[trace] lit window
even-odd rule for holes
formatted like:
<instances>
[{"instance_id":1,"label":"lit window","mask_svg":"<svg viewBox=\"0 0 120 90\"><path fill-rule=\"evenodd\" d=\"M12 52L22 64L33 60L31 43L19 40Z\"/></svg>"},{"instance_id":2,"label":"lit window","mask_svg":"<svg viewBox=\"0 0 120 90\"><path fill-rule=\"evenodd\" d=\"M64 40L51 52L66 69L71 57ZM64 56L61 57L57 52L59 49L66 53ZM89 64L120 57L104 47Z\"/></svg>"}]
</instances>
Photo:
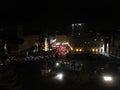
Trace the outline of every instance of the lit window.
<instances>
[{"instance_id":1,"label":"lit window","mask_svg":"<svg viewBox=\"0 0 120 90\"><path fill-rule=\"evenodd\" d=\"M82 24L80 23L77 25L82 26Z\"/></svg>"},{"instance_id":2,"label":"lit window","mask_svg":"<svg viewBox=\"0 0 120 90\"><path fill-rule=\"evenodd\" d=\"M80 53L82 50L83 49L79 49Z\"/></svg>"},{"instance_id":3,"label":"lit window","mask_svg":"<svg viewBox=\"0 0 120 90\"><path fill-rule=\"evenodd\" d=\"M103 41L103 39L100 40Z\"/></svg>"},{"instance_id":4,"label":"lit window","mask_svg":"<svg viewBox=\"0 0 120 90\"><path fill-rule=\"evenodd\" d=\"M72 24L72 27L74 27L74 24Z\"/></svg>"},{"instance_id":5,"label":"lit window","mask_svg":"<svg viewBox=\"0 0 120 90\"><path fill-rule=\"evenodd\" d=\"M97 39L94 39L95 42Z\"/></svg>"},{"instance_id":6,"label":"lit window","mask_svg":"<svg viewBox=\"0 0 120 90\"><path fill-rule=\"evenodd\" d=\"M109 44L107 42L107 47L109 47Z\"/></svg>"},{"instance_id":7,"label":"lit window","mask_svg":"<svg viewBox=\"0 0 120 90\"><path fill-rule=\"evenodd\" d=\"M98 49L96 49L96 52L98 52Z\"/></svg>"},{"instance_id":8,"label":"lit window","mask_svg":"<svg viewBox=\"0 0 120 90\"><path fill-rule=\"evenodd\" d=\"M77 34L80 35L80 33Z\"/></svg>"},{"instance_id":9,"label":"lit window","mask_svg":"<svg viewBox=\"0 0 120 90\"><path fill-rule=\"evenodd\" d=\"M78 49L76 49L76 52L78 52Z\"/></svg>"},{"instance_id":10,"label":"lit window","mask_svg":"<svg viewBox=\"0 0 120 90\"><path fill-rule=\"evenodd\" d=\"M92 49L93 53L95 50L96 49Z\"/></svg>"}]
</instances>

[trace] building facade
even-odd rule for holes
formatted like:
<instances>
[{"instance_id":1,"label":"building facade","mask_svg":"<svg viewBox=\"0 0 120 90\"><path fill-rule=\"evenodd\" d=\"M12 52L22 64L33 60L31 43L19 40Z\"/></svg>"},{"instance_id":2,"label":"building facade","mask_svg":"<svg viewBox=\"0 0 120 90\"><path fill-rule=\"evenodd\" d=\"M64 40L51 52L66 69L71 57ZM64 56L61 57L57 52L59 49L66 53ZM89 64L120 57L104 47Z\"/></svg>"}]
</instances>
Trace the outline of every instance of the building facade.
<instances>
[{"instance_id":1,"label":"building facade","mask_svg":"<svg viewBox=\"0 0 120 90\"><path fill-rule=\"evenodd\" d=\"M106 46L105 41L106 41L104 36L99 33L95 33L91 32L93 33L89 32L86 32L84 24L80 23L82 24L78 23L74 23L76 24L72 24L72 36L73 40L72 38L73 42L72 40L73 44L73 51L77 53L87 52L94 53L104 53L106 49ZM107 42L107 52L109 52L109 50L108 45L109 45Z\"/></svg>"},{"instance_id":2,"label":"building facade","mask_svg":"<svg viewBox=\"0 0 120 90\"><path fill-rule=\"evenodd\" d=\"M111 50L111 53L109 54L116 56L116 57L120 57L120 32L118 32L114 33L111 37L111 48L110 46Z\"/></svg>"}]
</instances>

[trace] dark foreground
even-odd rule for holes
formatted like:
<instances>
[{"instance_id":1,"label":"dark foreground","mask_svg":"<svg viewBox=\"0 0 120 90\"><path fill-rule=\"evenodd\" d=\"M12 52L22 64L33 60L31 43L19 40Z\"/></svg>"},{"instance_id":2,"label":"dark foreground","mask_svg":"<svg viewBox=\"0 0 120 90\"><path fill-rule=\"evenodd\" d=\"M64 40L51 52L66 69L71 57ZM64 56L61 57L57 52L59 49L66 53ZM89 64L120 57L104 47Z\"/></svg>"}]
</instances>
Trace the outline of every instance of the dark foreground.
<instances>
[{"instance_id":1,"label":"dark foreground","mask_svg":"<svg viewBox=\"0 0 120 90\"><path fill-rule=\"evenodd\" d=\"M72 89L89 90L120 90L120 85L116 86L107 86L100 82L100 78L99 80L96 75L95 77L89 75L89 73L80 71L60 69L59 70L57 69L46 74L42 74L42 71L40 70L44 69L41 67L41 63L38 61L28 61L30 62L18 63L14 63L7 66L0 66L0 90L39 90L41 89L46 90L50 90L50 89L54 90L59 89ZM55 76L58 72L62 72L64 74L64 78L61 80L56 79L54 78Z\"/></svg>"}]
</instances>

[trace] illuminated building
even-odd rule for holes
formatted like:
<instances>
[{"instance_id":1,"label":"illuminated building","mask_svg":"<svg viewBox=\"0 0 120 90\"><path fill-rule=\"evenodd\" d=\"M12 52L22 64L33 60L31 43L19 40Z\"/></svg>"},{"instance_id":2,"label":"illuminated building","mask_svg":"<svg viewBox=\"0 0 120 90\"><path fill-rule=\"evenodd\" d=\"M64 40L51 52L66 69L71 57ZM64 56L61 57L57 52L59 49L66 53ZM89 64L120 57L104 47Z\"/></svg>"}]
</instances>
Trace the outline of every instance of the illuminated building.
<instances>
[{"instance_id":1,"label":"illuminated building","mask_svg":"<svg viewBox=\"0 0 120 90\"><path fill-rule=\"evenodd\" d=\"M73 24L72 25L72 36L73 40L72 38L73 42L73 51L77 52L78 53L84 52L97 53L104 53L106 49L105 50L106 43L105 45L105 40L104 36L100 35L100 33L90 33L94 31L88 32L85 30L85 24L83 23L75 23ZM109 46L107 49L107 54L109 51Z\"/></svg>"}]
</instances>

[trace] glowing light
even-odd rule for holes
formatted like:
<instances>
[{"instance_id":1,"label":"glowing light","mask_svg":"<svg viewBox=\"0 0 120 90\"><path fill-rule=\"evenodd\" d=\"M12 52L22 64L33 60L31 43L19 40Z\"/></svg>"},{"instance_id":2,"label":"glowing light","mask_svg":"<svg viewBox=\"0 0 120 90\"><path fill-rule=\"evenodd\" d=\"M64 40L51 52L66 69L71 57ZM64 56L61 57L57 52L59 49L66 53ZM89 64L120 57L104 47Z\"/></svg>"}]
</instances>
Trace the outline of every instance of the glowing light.
<instances>
[{"instance_id":1,"label":"glowing light","mask_svg":"<svg viewBox=\"0 0 120 90\"><path fill-rule=\"evenodd\" d=\"M80 53L82 50L83 49L79 49Z\"/></svg>"},{"instance_id":2,"label":"glowing light","mask_svg":"<svg viewBox=\"0 0 120 90\"><path fill-rule=\"evenodd\" d=\"M95 42L97 39L94 39Z\"/></svg>"},{"instance_id":3,"label":"glowing light","mask_svg":"<svg viewBox=\"0 0 120 90\"><path fill-rule=\"evenodd\" d=\"M47 37L46 39L45 37L45 45L44 50L47 51L49 50L48 47Z\"/></svg>"},{"instance_id":4,"label":"glowing light","mask_svg":"<svg viewBox=\"0 0 120 90\"><path fill-rule=\"evenodd\" d=\"M56 63L56 66L59 66L59 63Z\"/></svg>"},{"instance_id":5,"label":"glowing light","mask_svg":"<svg viewBox=\"0 0 120 90\"><path fill-rule=\"evenodd\" d=\"M74 27L74 24L72 24L72 27Z\"/></svg>"},{"instance_id":6,"label":"glowing light","mask_svg":"<svg viewBox=\"0 0 120 90\"><path fill-rule=\"evenodd\" d=\"M62 73L58 73L60 74L57 74L56 78L60 80L64 79L63 78L63 74Z\"/></svg>"},{"instance_id":7,"label":"glowing light","mask_svg":"<svg viewBox=\"0 0 120 90\"><path fill-rule=\"evenodd\" d=\"M100 53L104 55L105 53L105 47L104 43L102 43L99 51L100 51Z\"/></svg>"},{"instance_id":8,"label":"glowing light","mask_svg":"<svg viewBox=\"0 0 120 90\"><path fill-rule=\"evenodd\" d=\"M109 82L113 80L114 79L110 76L105 76L103 77L104 81L108 81Z\"/></svg>"},{"instance_id":9,"label":"glowing light","mask_svg":"<svg viewBox=\"0 0 120 90\"><path fill-rule=\"evenodd\" d=\"M73 51L73 50L72 46L70 49Z\"/></svg>"},{"instance_id":10,"label":"glowing light","mask_svg":"<svg viewBox=\"0 0 120 90\"><path fill-rule=\"evenodd\" d=\"M105 51L105 45L103 44L101 48L101 53L104 53Z\"/></svg>"},{"instance_id":11,"label":"glowing light","mask_svg":"<svg viewBox=\"0 0 120 90\"><path fill-rule=\"evenodd\" d=\"M76 52L78 52L78 49L76 49Z\"/></svg>"},{"instance_id":12,"label":"glowing light","mask_svg":"<svg viewBox=\"0 0 120 90\"><path fill-rule=\"evenodd\" d=\"M96 49L92 49L93 53L95 50Z\"/></svg>"},{"instance_id":13,"label":"glowing light","mask_svg":"<svg viewBox=\"0 0 120 90\"><path fill-rule=\"evenodd\" d=\"M68 42L63 42L62 45L68 45Z\"/></svg>"},{"instance_id":14,"label":"glowing light","mask_svg":"<svg viewBox=\"0 0 120 90\"><path fill-rule=\"evenodd\" d=\"M96 49L96 52L98 52L98 49Z\"/></svg>"},{"instance_id":15,"label":"glowing light","mask_svg":"<svg viewBox=\"0 0 120 90\"><path fill-rule=\"evenodd\" d=\"M74 29L74 24L72 24L72 29Z\"/></svg>"},{"instance_id":16,"label":"glowing light","mask_svg":"<svg viewBox=\"0 0 120 90\"><path fill-rule=\"evenodd\" d=\"M49 69L48 72L51 72L51 69Z\"/></svg>"},{"instance_id":17,"label":"glowing light","mask_svg":"<svg viewBox=\"0 0 120 90\"><path fill-rule=\"evenodd\" d=\"M80 23L77 25L82 26L82 24Z\"/></svg>"},{"instance_id":18,"label":"glowing light","mask_svg":"<svg viewBox=\"0 0 120 90\"><path fill-rule=\"evenodd\" d=\"M51 52L53 49L50 49Z\"/></svg>"},{"instance_id":19,"label":"glowing light","mask_svg":"<svg viewBox=\"0 0 120 90\"><path fill-rule=\"evenodd\" d=\"M51 40L50 39L50 43L53 43L57 40L55 39Z\"/></svg>"},{"instance_id":20,"label":"glowing light","mask_svg":"<svg viewBox=\"0 0 120 90\"><path fill-rule=\"evenodd\" d=\"M107 42L107 47L106 50L108 54L109 52L109 44Z\"/></svg>"},{"instance_id":21,"label":"glowing light","mask_svg":"<svg viewBox=\"0 0 120 90\"><path fill-rule=\"evenodd\" d=\"M107 47L109 47L109 44L107 42Z\"/></svg>"},{"instance_id":22,"label":"glowing light","mask_svg":"<svg viewBox=\"0 0 120 90\"><path fill-rule=\"evenodd\" d=\"M60 45L59 41L57 44L56 42L56 45Z\"/></svg>"},{"instance_id":23,"label":"glowing light","mask_svg":"<svg viewBox=\"0 0 120 90\"><path fill-rule=\"evenodd\" d=\"M7 54L7 44L5 43L3 47L4 49L5 54Z\"/></svg>"},{"instance_id":24,"label":"glowing light","mask_svg":"<svg viewBox=\"0 0 120 90\"><path fill-rule=\"evenodd\" d=\"M69 43L69 41L68 43L67 41L68 45L73 52L73 48Z\"/></svg>"}]
</instances>

